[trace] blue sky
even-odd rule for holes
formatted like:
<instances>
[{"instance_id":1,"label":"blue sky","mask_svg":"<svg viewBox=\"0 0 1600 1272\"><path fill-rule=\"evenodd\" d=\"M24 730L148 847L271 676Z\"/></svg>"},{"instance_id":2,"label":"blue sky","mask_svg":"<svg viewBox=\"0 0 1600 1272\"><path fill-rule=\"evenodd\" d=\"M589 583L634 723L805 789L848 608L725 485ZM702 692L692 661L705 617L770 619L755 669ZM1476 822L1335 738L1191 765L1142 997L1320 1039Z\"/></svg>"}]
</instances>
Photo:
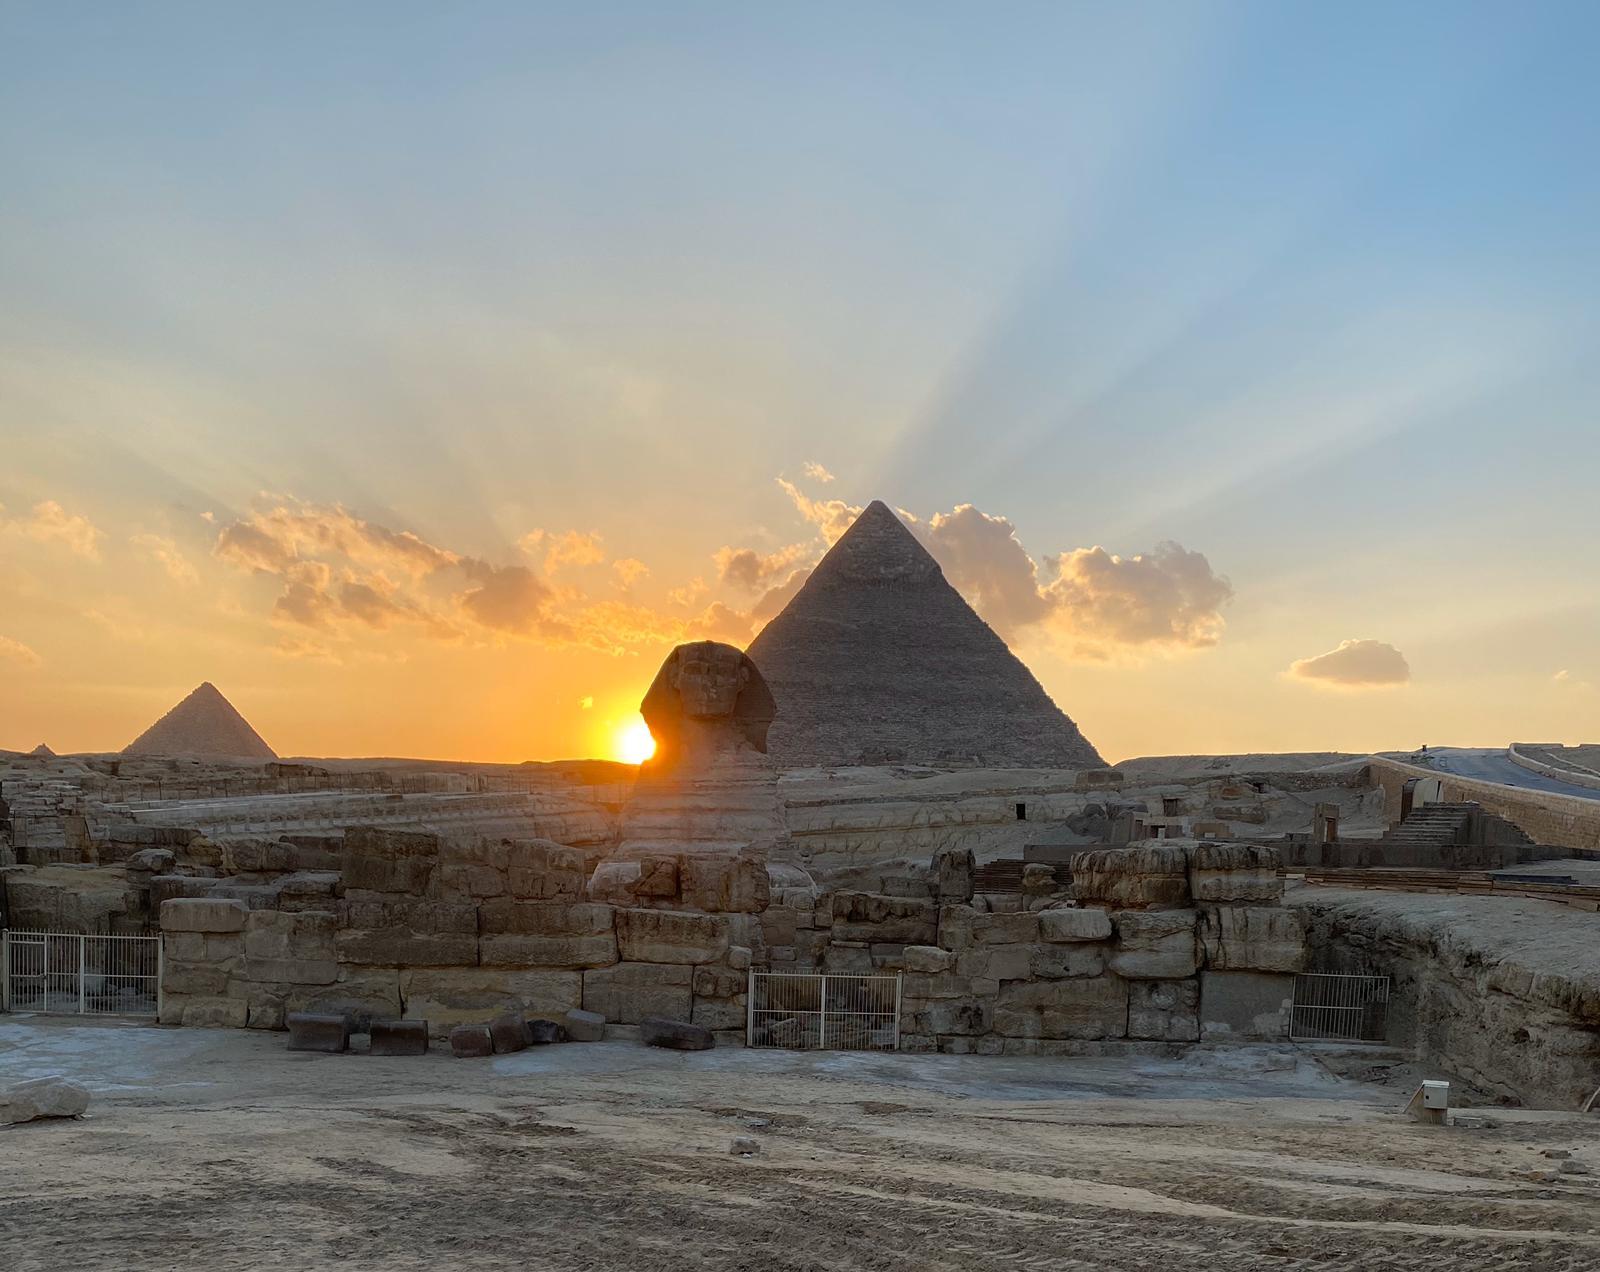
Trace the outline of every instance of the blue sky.
<instances>
[{"instance_id":1,"label":"blue sky","mask_svg":"<svg viewBox=\"0 0 1600 1272\"><path fill-rule=\"evenodd\" d=\"M967 503L1009 522L1033 561L1097 545L1128 559L1175 539L1232 584L1214 644L1122 639L1064 606L1007 636L1107 754L1600 734L1596 541L1600 96L1594 85L1595 5L1266 4L779 6L80 5L0 4L0 518L0 634L34 654L0 663L2 747L62 725L61 745L108 745L176 690L210 677L316 747L359 747L362 735L301 724L332 693L347 717L377 695L411 720L419 671L496 716L495 745L553 754L596 744L567 707L575 681L624 705L699 613L670 598L703 578L702 603L749 611L712 562L718 548L809 544L817 529L773 481L819 462L837 477L808 491L854 507L878 496L924 520ZM524 559L531 530L599 535L608 559L540 573L570 611L617 599L577 571L637 559L651 571L621 599L666 620L619 655L526 631L460 631L438 642L397 627L329 620L301 633L273 604L283 580L218 555L218 530L287 501L332 508L496 565ZM1290 682L1285 669L1355 638L1393 643L1410 661L1408 684L1360 688ZM50 501L102 534L96 556L71 551L35 510ZM150 568L153 539L167 541L197 575Z\"/></svg>"}]
</instances>

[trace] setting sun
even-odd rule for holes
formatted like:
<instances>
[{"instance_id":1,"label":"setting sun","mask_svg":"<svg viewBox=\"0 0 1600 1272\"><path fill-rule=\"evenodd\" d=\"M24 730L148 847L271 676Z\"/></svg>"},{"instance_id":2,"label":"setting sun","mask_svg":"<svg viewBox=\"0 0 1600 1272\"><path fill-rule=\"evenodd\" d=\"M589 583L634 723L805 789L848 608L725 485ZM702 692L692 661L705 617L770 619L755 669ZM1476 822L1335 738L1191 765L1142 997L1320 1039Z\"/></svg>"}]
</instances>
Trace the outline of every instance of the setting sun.
<instances>
[{"instance_id":1,"label":"setting sun","mask_svg":"<svg viewBox=\"0 0 1600 1272\"><path fill-rule=\"evenodd\" d=\"M616 758L626 763L638 764L650 759L656 749L656 742L644 721L637 718L619 729L615 737L614 746Z\"/></svg>"}]
</instances>

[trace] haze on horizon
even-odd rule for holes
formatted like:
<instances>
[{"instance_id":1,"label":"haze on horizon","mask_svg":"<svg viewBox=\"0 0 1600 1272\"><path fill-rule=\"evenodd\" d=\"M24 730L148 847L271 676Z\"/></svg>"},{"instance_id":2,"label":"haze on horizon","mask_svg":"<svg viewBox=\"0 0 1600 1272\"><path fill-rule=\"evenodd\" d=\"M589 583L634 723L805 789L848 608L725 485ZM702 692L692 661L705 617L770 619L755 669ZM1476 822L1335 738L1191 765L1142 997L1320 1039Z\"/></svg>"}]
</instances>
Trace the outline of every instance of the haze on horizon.
<instances>
[{"instance_id":1,"label":"haze on horizon","mask_svg":"<svg viewBox=\"0 0 1600 1272\"><path fill-rule=\"evenodd\" d=\"M661 657L683 638L751 639L862 505L890 503L1105 756L1600 739L1600 426L1600 173L1594 6L1172 4L959 6L538 6L47 6L0 3L0 749L118 750L204 679L214 682L280 753L509 760L613 754Z\"/></svg>"}]
</instances>

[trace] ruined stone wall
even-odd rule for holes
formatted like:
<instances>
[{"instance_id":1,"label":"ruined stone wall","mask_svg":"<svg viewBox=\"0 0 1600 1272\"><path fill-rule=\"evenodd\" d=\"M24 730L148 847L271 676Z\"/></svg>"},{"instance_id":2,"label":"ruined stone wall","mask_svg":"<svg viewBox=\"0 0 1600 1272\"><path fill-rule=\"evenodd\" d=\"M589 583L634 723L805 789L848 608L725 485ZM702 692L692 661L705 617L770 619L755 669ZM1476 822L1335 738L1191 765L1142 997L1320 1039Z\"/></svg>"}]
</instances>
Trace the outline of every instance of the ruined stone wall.
<instances>
[{"instance_id":1,"label":"ruined stone wall","mask_svg":"<svg viewBox=\"0 0 1600 1272\"><path fill-rule=\"evenodd\" d=\"M1385 791L1385 813L1391 824L1399 821L1404 783L1415 778L1437 778L1441 784L1441 799L1446 802L1477 802L1487 811L1508 819L1539 844L1591 850L1600 849L1600 801L1479 781L1384 759L1373 759L1368 767L1370 780Z\"/></svg>"},{"instance_id":2,"label":"ruined stone wall","mask_svg":"<svg viewBox=\"0 0 1600 1272\"><path fill-rule=\"evenodd\" d=\"M1503 897L1431 896L1305 886L1291 893L1291 903L1304 917L1318 971L1392 977L1387 1036L1393 1045L1415 1049L1418 1058L1485 1088L1527 1103L1574 1109L1600 1084L1600 916L1547 902Z\"/></svg>"}]
</instances>

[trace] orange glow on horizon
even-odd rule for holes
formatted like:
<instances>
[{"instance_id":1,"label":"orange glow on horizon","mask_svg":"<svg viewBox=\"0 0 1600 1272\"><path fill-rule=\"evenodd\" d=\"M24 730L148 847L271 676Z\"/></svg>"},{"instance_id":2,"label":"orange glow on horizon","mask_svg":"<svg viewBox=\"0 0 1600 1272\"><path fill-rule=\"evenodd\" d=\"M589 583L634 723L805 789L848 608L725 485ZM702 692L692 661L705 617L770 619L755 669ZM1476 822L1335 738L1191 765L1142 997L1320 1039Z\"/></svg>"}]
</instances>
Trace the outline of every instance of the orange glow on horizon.
<instances>
[{"instance_id":1,"label":"orange glow on horizon","mask_svg":"<svg viewBox=\"0 0 1600 1272\"><path fill-rule=\"evenodd\" d=\"M652 757L656 749L656 741L642 718L637 718L621 727L614 737L614 754L616 759L629 764L640 764Z\"/></svg>"}]
</instances>

